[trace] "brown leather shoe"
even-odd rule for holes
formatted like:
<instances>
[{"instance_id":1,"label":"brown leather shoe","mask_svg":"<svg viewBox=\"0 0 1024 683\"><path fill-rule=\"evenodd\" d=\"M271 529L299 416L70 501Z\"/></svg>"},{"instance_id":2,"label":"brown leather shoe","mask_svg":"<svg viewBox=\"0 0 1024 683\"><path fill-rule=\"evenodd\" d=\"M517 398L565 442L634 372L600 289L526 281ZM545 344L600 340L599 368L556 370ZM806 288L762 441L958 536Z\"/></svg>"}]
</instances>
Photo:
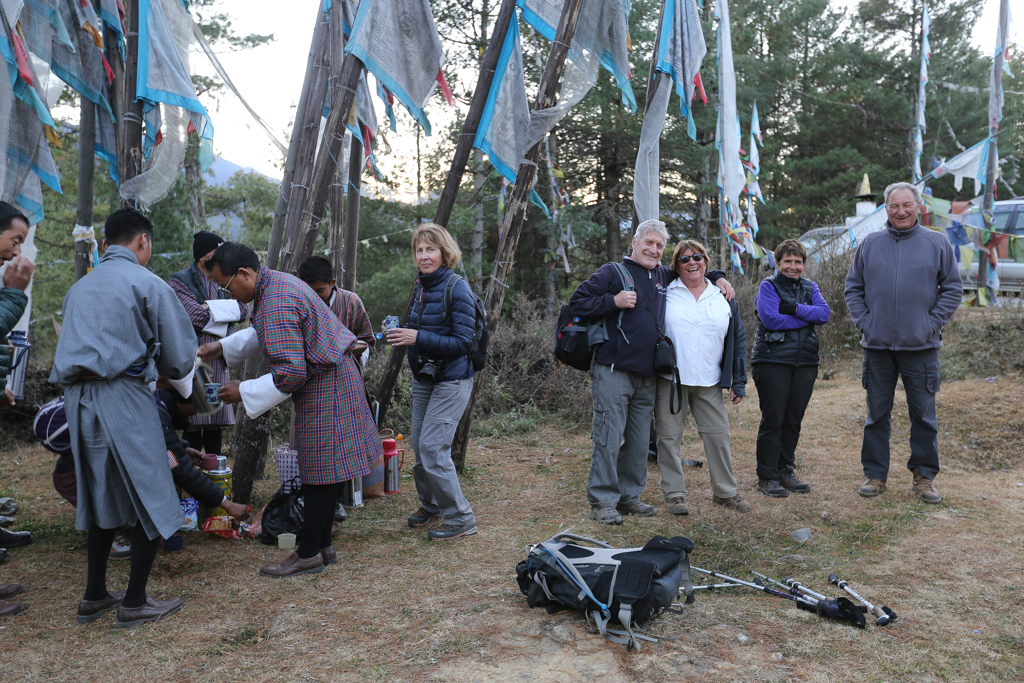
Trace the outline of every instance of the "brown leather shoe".
<instances>
[{"instance_id":1,"label":"brown leather shoe","mask_svg":"<svg viewBox=\"0 0 1024 683\"><path fill-rule=\"evenodd\" d=\"M294 552L283 561L275 565L263 567L260 572L261 575L277 578L305 574L317 573L322 571L324 566L324 557L319 553L310 558L304 559L298 556L297 552Z\"/></svg>"},{"instance_id":2,"label":"brown leather shoe","mask_svg":"<svg viewBox=\"0 0 1024 683\"><path fill-rule=\"evenodd\" d=\"M121 629L130 628L162 619L175 613L182 609L185 603L181 598L164 601L159 601L147 596L146 603L139 607L131 608L126 608L122 605L118 610L116 628Z\"/></svg>"},{"instance_id":3,"label":"brown leather shoe","mask_svg":"<svg viewBox=\"0 0 1024 683\"><path fill-rule=\"evenodd\" d=\"M338 564L337 554L333 546L328 546L328 547L320 549L320 556L322 557L324 566Z\"/></svg>"},{"instance_id":4,"label":"brown leather shoe","mask_svg":"<svg viewBox=\"0 0 1024 683\"><path fill-rule=\"evenodd\" d=\"M0 600L0 618L16 614L24 609L24 606L19 602L11 602Z\"/></svg>"},{"instance_id":5,"label":"brown leather shoe","mask_svg":"<svg viewBox=\"0 0 1024 683\"><path fill-rule=\"evenodd\" d=\"M125 594L124 590L112 591L107 597L100 600L92 601L82 600L79 605L77 615L77 619L78 623L83 624L91 623L101 618L103 614L120 606L123 600Z\"/></svg>"},{"instance_id":6,"label":"brown leather shoe","mask_svg":"<svg viewBox=\"0 0 1024 683\"><path fill-rule=\"evenodd\" d=\"M12 583L4 586L0 586L0 601L14 596L22 592L22 587L16 583Z\"/></svg>"},{"instance_id":7,"label":"brown leather shoe","mask_svg":"<svg viewBox=\"0 0 1024 683\"><path fill-rule=\"evenodd\" d=\"M750 504L743 500L738 493L732 497L723 499L713 495L713 504L722 505L731 510L741 513L746 513L751 511L751 507Z\"/></svg>"}]
</instances>

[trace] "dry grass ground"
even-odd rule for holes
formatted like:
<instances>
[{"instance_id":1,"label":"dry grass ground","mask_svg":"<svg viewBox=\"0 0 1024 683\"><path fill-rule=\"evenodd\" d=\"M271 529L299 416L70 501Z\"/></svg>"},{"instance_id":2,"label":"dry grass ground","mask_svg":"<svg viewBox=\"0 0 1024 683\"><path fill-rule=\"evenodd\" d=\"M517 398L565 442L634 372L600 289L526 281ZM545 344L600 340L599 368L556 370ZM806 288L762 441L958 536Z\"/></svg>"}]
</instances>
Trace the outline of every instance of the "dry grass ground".
<instances>
[{"instance_id":1,"label":"dry grass ground","mask_svg":"<svg viewBox=\"0 0 1024 683\"><path fill-rule=\"evenodd\" d=\"M186 535L185 551L159 555L149 589L157 597L181 596L186 609L168 620L128 631L115 631L112 616L85 627L73 621L85 574L84 534L74 531L70 506L56 497L49 478L53 458L36 446L0 450L0 490L22 501L18 528L33 530L38 540L0 568L0 583L19 580L26 588L24 614L0 622L0 677L20 681L523 681L1019 681L1024 679L1024 608L1021 601L1024 492L1020 436L1024 430L1024 380L1016 377L946 383L938 399L944 471L937 484L946 501L936 507L918 503L908 490L906 409L899 394L894 427L894 463L889 490L878 500L857 497L863 395L854 363L817 386L805 423L798 463L813 492L770 501L756 492L753 449L758 417L756 393L732 412L734 461L741 492L755 508L742 517L712 505L706 471L689 473L691 515L630 519L621 527L601 528L588 520L584 491L590 450L585 425L548 425L516 437L475 439L463 488L479 516L480 535L453 543L427 543L422 532L404 528L404 516L416 506L411 480L405 477L402 492L356 509L334 538L342 562L319 575L278 581L257 577L257 568L281 558L281 551L252 542L229 542L197 532ZM892 627L860 631L795 610L788 602L748 591L698 595L697 603L666 619L683 627L680 641L647 646L637 654L588 633L580 615L528 609L515 584L514 567L527 545L569 528L625 546L641 544L654 534L690 536L696 541L695 564L743 576L751 568L778 577L790 573L823 590L827 573L838 571L867 597L894 608L901 617ZM111 563L111 587L124 587L128 569L125 563ZM810 528L817 540L799 547L788 536L795 528ZM653 466L645 499L660 503L659 475ZM700 455L692 429L685 437L684 457ZM807 558L798 566L779 559L794 552ZM274 485L260 483L259 495L266 499Z\"/></svg>"}]
</instances>

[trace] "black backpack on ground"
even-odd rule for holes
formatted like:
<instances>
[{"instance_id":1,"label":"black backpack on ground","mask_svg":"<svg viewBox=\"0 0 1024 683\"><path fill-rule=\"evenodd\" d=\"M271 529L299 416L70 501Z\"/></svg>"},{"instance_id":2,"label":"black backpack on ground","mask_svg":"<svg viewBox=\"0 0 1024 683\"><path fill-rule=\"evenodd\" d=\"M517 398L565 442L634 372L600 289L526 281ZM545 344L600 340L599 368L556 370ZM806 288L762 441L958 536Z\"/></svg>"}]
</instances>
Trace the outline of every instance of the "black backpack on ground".
<instances>
[{"instance_id":1,"label":"black backpack on ground","mask_svg":"<svg viewBox=\"0 0 1024 683\"><path fill-rule=\"evenodd\" d=\"M471 290L475 308L475 323L472 349L468 355L472 364L474 372L480 372L485 367L490 334L487 322L487 315L482 299ZM462 280L461 276L453 273L447 282L444 294L444 307L445 317L450 320L453 300L453 290L457 281Z\"/></svg>"},{"instance_id":2,"label":"black backpack on ground","mask_svg":"<svg viewBox=\"0 0 1024 683\"><path fill-rule=\"evenodd\" d=\"M596 622L598 632L610 640L640 650L640 640L656 641L660 638L634 632L646 628L651 620L668 610L678 598L681 585L688 595L693 592L688 556L695 546L689 538L655 536L642 548L617 549L607 543L564 531L548 540L529 547L527 557L516 566L518 584L530 607L545 607L550 614L562 607L583 611ZM614 617L626 631L607 629L608 624ZM593 543L597 548L587 547L577 542Z\"/></svg>"},{"instance_id":3,"label":"black backpack on ground","mask_svg":"<svg viewBox=\"0 0 1024 683\"><path fill-rule=\"evenodd\" d=\"M589 372L596 348L609 339L607 324L612 315L590 322L583 321L573 315L570 304L565 304L561 309L556 326L556 341L554 351L555 358L568 366ZM622 263L612 262L621 278L624 291L635 291L633 280ZM619 314L620 322L624 311L620 309Z\"/></svg>"}]
</instances>

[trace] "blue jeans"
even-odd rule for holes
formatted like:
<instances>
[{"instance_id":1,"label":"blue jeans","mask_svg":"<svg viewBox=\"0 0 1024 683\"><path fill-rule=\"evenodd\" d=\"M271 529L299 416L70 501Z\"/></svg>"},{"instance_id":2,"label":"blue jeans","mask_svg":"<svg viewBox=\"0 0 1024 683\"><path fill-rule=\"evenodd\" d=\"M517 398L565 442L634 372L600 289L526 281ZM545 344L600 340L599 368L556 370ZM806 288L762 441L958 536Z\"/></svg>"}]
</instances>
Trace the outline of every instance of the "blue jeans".
<instances>
[{"instance_id":1,"label":"blue jeans","mask_svg":"<svg viewBox=\"0 0 1024 683\"><path fill-rule=\"evenodd\" d=\"M866 390L867 416L865 423L861 457L864 474L869 479L887 480L890 463L891 416L897 380L901 379L905 390L910 422L910 458L906 466L911 470L918 468L922 476L933 480L940 470L939 464L935 394L939 391L941 375L939 357L939 348L917 351L896 351L864 349L862 384Z\"/></svg>"}]
</instances>

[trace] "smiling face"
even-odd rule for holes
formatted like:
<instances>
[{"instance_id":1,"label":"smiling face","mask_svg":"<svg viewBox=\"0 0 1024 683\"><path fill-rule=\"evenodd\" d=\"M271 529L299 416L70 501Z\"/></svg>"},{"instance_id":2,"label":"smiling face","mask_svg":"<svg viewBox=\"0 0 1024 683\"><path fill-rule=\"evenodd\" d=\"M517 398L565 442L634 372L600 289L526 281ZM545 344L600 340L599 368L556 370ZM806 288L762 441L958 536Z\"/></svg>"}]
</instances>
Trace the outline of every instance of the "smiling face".
<instances>
[{"instance_id":1,"label":"smiling face","mask_svg":"<svg viewBox=\"0 0 1024 683\"><path fill-rule=\"evenodd\" d=\"M439 247L422 239L415 244L415 257L418 268L422 274L427 275L437 270L442 265L443 259L443 254Z\"/></svg>"},{"instance_id":2,"label":"smiling face","mask_svg":"<svg viewBox=\"0 0 1024 683\"><path fill-rule=\"evenodd\" d=\"M920 210L920 206L911 190L902 188L891 192L886 203L886 210L889 222L896 230L905 230L911 228L917 223Z\"/></svg>"},{"instance_id":3,"label":"smiling face","mask_svg":"<svg viewBox=\"0 0 1024 683\"><path fill-rule=\"evenodd\" d=\"M29 227L27 223L20 218L13 218L8 228L0 233L0 262L4 262L9 261L21 254L21 246L27 237Z\"/></svg>"},{"instance_id":4,"label":"smiling face","mask_svg":"<svg viewBox=\"0 0 1024 683\"><path fill-rule=\"evenodd\" d=\"M675 270L679 275L684 284L695 284L703 281L707 270L707 261L700 252L696 252L687 247L678 257L675 264ZM687 259L686 263L681 262L683 258ZM694 259L695 255L700 260Z\"/></svg>"},{"instance_id":5,"label":"smiling face","mask_svg":"<svg viewBox=\"0 0 1024 683\"><path fill-rule=\"evenodd\" d=\"M632 259L647 269L653 269L660 264L665 245L665 239L659 234L653 230L649 230L640 235L634 237L632 241Z\"/></svg>"},{"instance_id":6,"label":"smiling face","mask_svg":"<svg viewBox=\"0 0 1024 683\"><path fill-rule=\"evenodd\" d=\"M805 266L804 259L800 256L796 254L790 254L788 253L783 255L782 259L777 264L778 270L785 276L798 280L801 276Z\"/></svg>"}]
</instances>

